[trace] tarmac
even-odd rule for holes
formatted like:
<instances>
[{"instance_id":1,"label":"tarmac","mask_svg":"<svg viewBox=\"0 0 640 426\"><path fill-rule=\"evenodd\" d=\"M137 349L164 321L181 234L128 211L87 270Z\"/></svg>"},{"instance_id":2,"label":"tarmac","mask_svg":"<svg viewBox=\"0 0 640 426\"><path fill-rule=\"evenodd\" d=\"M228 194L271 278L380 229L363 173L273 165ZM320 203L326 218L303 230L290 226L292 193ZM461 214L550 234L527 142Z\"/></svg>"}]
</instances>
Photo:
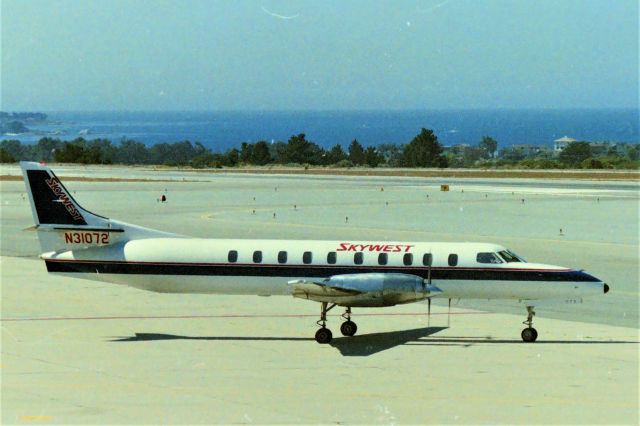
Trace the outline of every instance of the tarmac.
<instances>
[{"instance_id":1,"label":"tarmac","mask_svg":"<svg viewBox=\"0 0 640 426\"><path fill-rule=\"evenodd\" d=\"M327 239L368 239L497 242L532 261L582 268L603 279L613 288L608 294L573 305L561 303L537 306L534 324L540 334L536 344L523 344L519 335L526 315L524 304L500 301L455 301L452 309L436 303L429 318L424 303L377 309L353 309L359 335L349 338L339 337L339 311L328 319L335 336L331 345L318 345L313 339L319 312L318 303L283 297L156 294L121 286L48 275L41 260L35 232L21 231L33 224L22 182L0 181L0 270L2 299L1 404L2 424L481 424L639 424L638 182L588 182L494 179L447 179L451 191L441 192L439 179L401 178L269 176L196 173L117 168L53 168L59 176L135 177L171 180L167 182L66 182L66 186L86 209L131 223L199 237ZM0 174L19 174L16 167L1 166ZM157 202L166 193L167 203Z\"/></svg>"}]
</instances>

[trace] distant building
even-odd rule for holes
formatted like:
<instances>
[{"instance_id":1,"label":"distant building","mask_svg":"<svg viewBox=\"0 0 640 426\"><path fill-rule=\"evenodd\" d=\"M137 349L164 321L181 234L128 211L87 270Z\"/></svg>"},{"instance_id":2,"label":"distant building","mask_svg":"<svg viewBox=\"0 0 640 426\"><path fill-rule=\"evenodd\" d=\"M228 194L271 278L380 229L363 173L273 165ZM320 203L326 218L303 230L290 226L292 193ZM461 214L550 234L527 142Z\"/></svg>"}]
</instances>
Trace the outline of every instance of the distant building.
<instances>
[{"instance_id":1,"label":"distant building","mask_svg":"<svg viewBox=\"0 0 640 426\"><path fill-rule=\"evenodd\" d=\"M589 144L593 155L606 155L611 147L611 144L607 142L590 142Z\"/></svg>"},{"instance_id":2,"label":"distant building","mask_svg":"<svg viewBox=\"0 0 640 426\"><path fill-rule=\"evenodd\" d=\"M449 151L457 155L463 155L466 149L470 148L470 144L456 144L449 147Z\"/></svg>"},{"instance_id":3,"label":"distant building","mask_svg":"<svg viewBox=\"0 0 640 426\"><path fill-rule=\"evenodd\" d=\"M612 142L607 141L603 142L590 142L589 144L594 155L606 155L611 153L619 155L625 155L627 152L629 144L622 142Z\"/></svg>"},{"instance_id":4,"label":"distant building","mask_svg":"<svg viewBox=\"0 0 640 426\"><path fill-rule=\"evenodd\" d=\"M564 150L567 146L568 145L573 142L577 142L577 140L569 137L565 136L563 137L555 140L554 143L554 154L558 154Z\"/></svg>"},{"instance_id":5,"label":"distant building","mask_svg":"<svg viewBox=\"0 0 640 426\"><path fill-rule=\"evenodd\" d=\"M526 157L532 157L536 156L541 153L545 153L549 151L549 147L542 145L518 144L512 145L512 149L520 152Z\"/></svg>"},{"instance_id":6,"label":"distant building","mask_svg":"<svg viewBox=\"0 0 640 426\"><path fill-rule=\"evenodd\" d=\"M625 155L628 149L629 144L622 142L599 141L597 142L588 142L593 155L600 156L606 155L610 153L614 153L618 155ZM554 141L554 154L558 154L564 150L570 143L575 142L578 140L565 136Z\"/></svg>"}]
</instances>

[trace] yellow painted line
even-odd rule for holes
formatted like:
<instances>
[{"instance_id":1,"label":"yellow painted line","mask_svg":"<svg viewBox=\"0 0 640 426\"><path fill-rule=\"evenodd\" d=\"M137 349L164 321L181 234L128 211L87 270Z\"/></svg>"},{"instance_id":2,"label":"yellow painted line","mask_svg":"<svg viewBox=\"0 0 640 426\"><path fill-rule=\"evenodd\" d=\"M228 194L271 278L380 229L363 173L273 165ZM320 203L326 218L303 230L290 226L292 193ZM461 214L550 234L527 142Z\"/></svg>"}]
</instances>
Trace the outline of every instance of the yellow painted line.
<instances>
[{"instance_id":1,"label":"yellow painted line","mask_svg":"<svg viewBox=\"0 0 640 426\"><path fill-rule=\"evenodd\" d=\"M26 421L48 421L52 420L52 416L42 415L21 415L23 416L19 416L19 420Z\"/></svg>"}]
</instances>

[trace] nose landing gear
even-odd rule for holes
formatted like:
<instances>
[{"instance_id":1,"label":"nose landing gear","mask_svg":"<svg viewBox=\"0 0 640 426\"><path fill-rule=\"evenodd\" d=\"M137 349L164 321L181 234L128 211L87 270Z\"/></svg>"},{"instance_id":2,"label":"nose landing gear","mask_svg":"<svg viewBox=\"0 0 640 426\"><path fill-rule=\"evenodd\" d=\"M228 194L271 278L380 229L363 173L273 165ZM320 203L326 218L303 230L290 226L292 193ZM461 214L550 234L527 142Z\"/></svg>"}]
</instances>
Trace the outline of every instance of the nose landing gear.
<instances>
[{"instance_id":1,"label":"nose landing gear","mask_svg":"<svg viewBox=\"0 0 640 426\"><path fill-rule=\"evenodd\" d=\"M528 314L527 320L522 323L528 326L524 329L523 329L521 333L522 340L525 342L535 342L538 336L538 333L536 329L532 327L533 321L533 316L535 315L534 306L526 306Z\"/></svg>"}]
</instances>

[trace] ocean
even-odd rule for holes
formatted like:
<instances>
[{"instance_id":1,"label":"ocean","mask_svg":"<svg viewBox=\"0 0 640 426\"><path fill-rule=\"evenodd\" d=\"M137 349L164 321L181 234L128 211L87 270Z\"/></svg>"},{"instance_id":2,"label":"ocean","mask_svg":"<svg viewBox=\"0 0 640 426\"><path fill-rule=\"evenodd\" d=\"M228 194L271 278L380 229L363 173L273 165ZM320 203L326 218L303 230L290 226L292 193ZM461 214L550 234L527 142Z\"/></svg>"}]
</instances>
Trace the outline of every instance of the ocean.
<instances>
[{"instance_id":1,"label":"ocean","mask_svg":"<svg viewBox=\"0 0 640 426\"><path fill-rule=\"evenodd\" d=\"M1 135L0 139L17 139L24 143L36 143L41 137L48 136L68 140L81 136L88 139L107 138L115 142L127 137L150 145L164 142L197 141L216 152L239 146L242 142L271 141L286 141L294 134L305 133L308 139L325 148L340 144L345 148L354 138L365 146L387 143L407 144L423 127L433 129L443 145L465 144L476 145L484 135L497 139L500 147L521 144L552 145L555 139L566 136L579 140L639 143L639 111L635 109L529 110L506 110L345 111L268 111L190 112L47 112L50 121L46 124L29 124L31 132L15 136Z\"/></svg>"}]
</instances>

